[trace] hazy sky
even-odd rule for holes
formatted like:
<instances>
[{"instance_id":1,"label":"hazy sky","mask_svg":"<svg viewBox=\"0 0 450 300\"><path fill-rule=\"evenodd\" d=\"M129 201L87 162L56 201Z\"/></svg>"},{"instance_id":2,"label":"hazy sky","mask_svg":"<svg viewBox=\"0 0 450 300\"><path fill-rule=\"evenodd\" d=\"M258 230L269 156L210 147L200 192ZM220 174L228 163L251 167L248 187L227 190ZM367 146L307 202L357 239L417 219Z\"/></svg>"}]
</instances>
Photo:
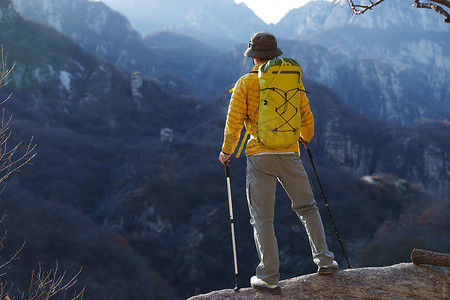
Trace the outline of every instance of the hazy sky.
<instances>
[{"instance_id":1,"label":"hazy sky","mask_svg":"<svg viewBox=\"0 0 450 300\"><path fill-rule=\"evenodd\" d=\"M277 23L289 10L300 7L310 1L308 0L235 0L236 3L241 3L243 2L251 9L264 21L267 23Z\"/></svg>"}]
</instances>

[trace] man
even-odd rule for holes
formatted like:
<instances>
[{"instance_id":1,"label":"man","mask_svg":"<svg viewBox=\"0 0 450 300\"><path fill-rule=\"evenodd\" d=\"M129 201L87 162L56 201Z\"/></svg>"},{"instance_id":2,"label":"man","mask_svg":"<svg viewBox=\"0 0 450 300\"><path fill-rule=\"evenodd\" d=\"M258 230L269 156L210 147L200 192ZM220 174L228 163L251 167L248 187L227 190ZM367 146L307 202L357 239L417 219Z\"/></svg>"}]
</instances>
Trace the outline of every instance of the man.
<instances>
[{"instance_id":1,"label":"man","mask_svg":"<svg viewBox=\"0 0 450 300\"><path fill-rule=\"evenodd\" d=\"M310 243L313 259L318 266L318 273L324 275L331 274L339 269L332 252L328 251L323 225L310 184L309 180L298 154L298 143L284 148L269 148L257 140L255 130L257 128L260 97L260 87L257 72L252 72L243 76L237 81L230 101L224 135L224 140L219 159L222 164L227 164L238 143L243 126L245 125L251 136L246 146L247 165L246 188L248 204L251 218L250 222L253 226L255 243L260 262L256 269L256 276L252 277L250 281L253 288L266 290L273 294L281 292L279 285L279 261L278 248L273 225L276 183L278 179L292 201L292 207L305 227ZM258 32L252 36L248 48L243 55L253 59L254 66L251 71L256 71L265 62L282 54L277 45L277 40L272 34L265 32ZM311 140L314 134L314 121L306 94L302 93L300 101L301 126L300 130L302 139L307 143ZM303 90L301 82L299 87Z\"/></svg>"}]
</instances>

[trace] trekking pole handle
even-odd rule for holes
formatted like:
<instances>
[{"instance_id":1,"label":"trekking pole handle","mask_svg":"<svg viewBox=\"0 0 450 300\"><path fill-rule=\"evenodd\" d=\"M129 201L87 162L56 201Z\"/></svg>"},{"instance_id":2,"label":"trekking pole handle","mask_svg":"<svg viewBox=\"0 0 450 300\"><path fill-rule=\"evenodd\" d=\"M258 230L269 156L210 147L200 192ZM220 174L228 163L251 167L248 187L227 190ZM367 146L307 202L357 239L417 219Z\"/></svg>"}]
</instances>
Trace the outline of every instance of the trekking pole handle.
<instances>
[{"instance_id":1,"label":"trekking pole handle","mask_svg":"<svg viewBox=\"0 0 450 300\"><path fill-rule=\"evenodd\" d=\"M308 142L306 141L301 137L299 137L299 142L301 142L304 146L304 147L307 152L307 154L310 160L312 160L312 155L308 145Z\"/></svg>"},{"instance_id":2,"label":"trekking pole handle","mask_svg":"<svg viewBox=\"0 0 450 300\"><path fill-rule=\"evenodd\" d=\"M226 177L229 178L230 178L230 173L229 166L230 162L228 159L225 163Z\"/></svg>"},{"instance_id":3,"label":"trekking pole handle","mask_svg":"<svg viewBox=\"0 0 450 300\"><path fill-rule=\"evenodd\" d=\"M301 137L299 137L299 142L303 144L305 148L305 149L309 149L308 146L308 142L306 141Z\"/></svg>"}]
</instances>

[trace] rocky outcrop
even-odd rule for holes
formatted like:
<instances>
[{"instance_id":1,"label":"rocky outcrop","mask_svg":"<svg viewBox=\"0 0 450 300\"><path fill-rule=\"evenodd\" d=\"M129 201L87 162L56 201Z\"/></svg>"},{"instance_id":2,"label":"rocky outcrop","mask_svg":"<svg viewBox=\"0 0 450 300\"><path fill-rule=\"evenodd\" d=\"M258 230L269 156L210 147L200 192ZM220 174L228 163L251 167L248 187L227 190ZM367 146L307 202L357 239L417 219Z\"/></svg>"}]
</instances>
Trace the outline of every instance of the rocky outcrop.
<instances>
[{"instance_id":1,"label":"rocky outcrop","mask_svg":"<svg viewBox=\"0 0 450 300\"><path fill-rule=\"evenodd\" d=\"M283 293L277 296L270 296L270 299L298 300L303 299L450 299L450 268L446 267L424 266L417 266L410 263L403 263L387 267L377 267L350 269L338 272L330 276L323 276L312 274L286 280L279 282ZM259 299L267 299L269 295L250 288L243 288L238 293L231 289L211 292L211 293L192 297L188 300L202 300L223 299L236 300Z\"/></svg>"},{"instance_id":2,"label":"rocky outcrop","mask_svg":"<svg viewBox=\"0 0 450 300\"><path fill-rule=\"evenodd\" d=\"M10 0L6 0L8 1L2 1L0 4L0 23L9 21L18 17L18 15L14 9L13 10L12 4Z\"/></svg>"},{"instance_id":3,"label":"rocky outcrop","mask_svg":"<svg viewBox=\"0 0 450 300\"><path fill-rule=\"evenodd\" d=\"M47 24L62 33L70 37L75 41L85 50L93 54L103 57L130 72L139 71L147 75L154 75L158 69L155 62L158 59L156 54L146 46L140 34L132 28L128 20L124 16L108 7L104 3L84 0L69 1L67 0L37 0L33 1L19 0L12 0L16 11L24 17L33 20Z\"/></svg>"},{"instance_id":4,"label":"rocky outcrop","mask_svg":"<svg viewBox=\"0 0 450 300\"><path fill-rule=\"evenodd\" d=\"M349 106L342 106L338 100L326 101L311 94L310 99L316 121L317 134L313 143L314 151L324 159L336 166L359 176L379 174L395 174L399 179L403 179L411 183L419 183L439 196L447 197L450 190L450 184L448 180L450 176L450 160L446 150L449 146L450 132L446 123L433 122L418 124L405 128L399 127L390 127L377 120L370 118L362 118L356 114L349 114ZM309 86L314 87L311 83L305 81Z\"/></svg>"}]
</instances>

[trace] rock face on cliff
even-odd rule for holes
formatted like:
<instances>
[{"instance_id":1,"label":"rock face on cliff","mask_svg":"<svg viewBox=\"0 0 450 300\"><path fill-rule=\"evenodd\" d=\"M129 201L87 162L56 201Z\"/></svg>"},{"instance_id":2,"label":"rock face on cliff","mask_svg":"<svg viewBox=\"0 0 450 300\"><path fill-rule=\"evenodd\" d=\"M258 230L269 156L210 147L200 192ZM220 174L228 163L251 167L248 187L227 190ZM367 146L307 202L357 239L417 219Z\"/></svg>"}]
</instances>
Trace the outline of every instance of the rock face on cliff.
<instances>
[{"instance_id":1,"label":"rock face on cliff","mask_svg":"<svg viewBox=\"0 0 450 300\"><path fill-rule=\"evenodd\" d=\"M104 3L84 0L78 0L74 1L70 0L37 0L33 1L13 0L12 2L16 11L25 18L46 24L58 31L68 36L81 46L84 50L113 62L125 70L132 72L137 70L148 75L154 75L158 67L158 60L160 59L155 52L148 48L144 43L139 33L132 28L129 22L124 16L108 7Z\"/></svg>"},{"instance_id":2,"label":"rock face on cliff","mask_svg":"<svg viewBox=\"0 0 450 300\"><path fill-rule=\"evenodd\" d=\"M213 99L223 87L230 88L238 77L248 71L250 61L244 62L242 53L251 34L260 30L270 30L277 36L284 56L292 57L300 62L305 76L331 87L356 111L392 124L408 125L418 121L434 120L440 122L448 120L450 87L447 71L450 67L448 34L450 30L443 22L436 22L435 15L424 10L414 9L408 1L394 0L361 17L351 16L345 1L338 5L327 2L313 1L287 14L278 24L269 26L259 19L243 4L237 4L230 0L196 0L181 4L177 1L165 0L103 1L127 15L129 19L100 2L84 0L13 0L14 7L24 17L44 23L69 36L87 51L111 61L130 73L138 70L145 76L158 76L162 70L176 74L196 88L198 93ZM145 40L130 24L135 24L152 36ZM172 32L155 33L164 29ZM230 49L237 43L243 43L236 48Z\"/></svg>"},{"instance_id":3,"label":"rock face on cliff","mask_svg":"<svg viewBox=\"0 0 450 300\"><path fill-rule=\"evenodd\" d=\"M450 268L446 267L422 266L417 266L410 263L403 263L387 267L350 269L338 272L330 276L323 276L312 274L286 280L280 282L282 293L276 296L270 296L271 299L297 300L302 299L450 299ZM259 299L267 299L269 294L262 293L251 288L244 288L235 293L232 289L211 292L211 293L192 297L187 300L202 300L223 299L236 300Z\"/></svg>"},{"instance_id":4,"label":"rock face on cliff","mask_svg":"<svg viewBox=\"0 0 450 300\"><path fill-rule=\"evenodd\" d=\"M329 2L313 1L304 6L289 12L277 25L273 30L278 37L296 38L323 46L332 60L327 60L323 66L330 65L318 71L320 76L313 74L315 80L326 84L338 92L347 103L360 112L391 123L409 124L417 120L425 120L430 119L445 120L449 112L442 107L448 107L449 84L446 72L450 65L448 53L448 35L450 28L443 22L435 22L440 18L429 11L411 7L412 1L393 0L362 16L350 15L347 3L343 0L338 4ZM305 57L305 51L301 52L293 51L293 57ZM330 74L334 82L326 76ZM329 71L334 70L338 76ZM337 78L341 81L336 83Z\"/></svg>"}]
</instances>

